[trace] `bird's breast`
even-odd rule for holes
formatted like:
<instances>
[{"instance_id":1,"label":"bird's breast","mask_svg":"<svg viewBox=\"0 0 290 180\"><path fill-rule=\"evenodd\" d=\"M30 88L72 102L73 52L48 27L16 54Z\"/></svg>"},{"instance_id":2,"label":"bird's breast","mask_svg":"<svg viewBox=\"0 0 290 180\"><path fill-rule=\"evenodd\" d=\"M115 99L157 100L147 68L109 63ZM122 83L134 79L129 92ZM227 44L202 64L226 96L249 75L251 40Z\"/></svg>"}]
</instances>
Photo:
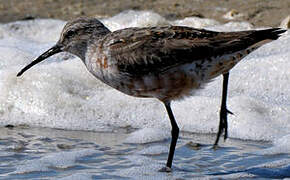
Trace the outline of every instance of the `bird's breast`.
<instances>
[{"instance_id":1,"label":"bird's breast","mask_svg":"<svg viewBox=\"0 0 290 180\"><path fill-rule=\"evenodd\" d=\"M163 101L170 100L179 99L185 96L191 95L192 91L200 87L200 81L193 75L191 75L184 71L177 68L161 73L150 73L145 75L139 76L123 76L116 84L115 82L114 88L124 93L132 96L141 97L153 97L159 99Z\"/></svg>"},{"instance_id":2,"label":"bird's breast","mask_svg":"<svg viewBox=\"0 0 290 180\"><path fill-rule=\"evenodd\" d=\"M181 64L161 72L149 72L145 74L132 73L128 72L121 72L116 61L100 46L88 49L85 62L88 69L92 74L103 82L112 87L128 95L139 97L152 97L157 98L163 101L179 99L193 94L194 90L200 88L202 84L209 82L212 79L227 72L240 61L240 59L250 52L246 50L230 54L224 55L220 57L211 57L207 59L196 60L186 64Z\"/></svg>"},{"instance_id":3,"label":"bird's breast","mask_svg":"<svg viewBox=\"0 0 290 180\"><path fill-rule=\"evenodd\" d=\"M192 90L199 88L201 84L194 71L190 72L190 73L186 71L184 67L179 67L173 68L165 72L159 73L155 72L149 73L141 76L127 73L120 72L116 64L112 63L112 61L107 57L102 56L96 53L91 55L91 59L86 62L88 70L96 77L103 82L112 87L128 95L138 97L148 97L155 98L159 99L163 101L170 100L179 99L185 96L191 95Z\"/></svg>"}]
</instances>

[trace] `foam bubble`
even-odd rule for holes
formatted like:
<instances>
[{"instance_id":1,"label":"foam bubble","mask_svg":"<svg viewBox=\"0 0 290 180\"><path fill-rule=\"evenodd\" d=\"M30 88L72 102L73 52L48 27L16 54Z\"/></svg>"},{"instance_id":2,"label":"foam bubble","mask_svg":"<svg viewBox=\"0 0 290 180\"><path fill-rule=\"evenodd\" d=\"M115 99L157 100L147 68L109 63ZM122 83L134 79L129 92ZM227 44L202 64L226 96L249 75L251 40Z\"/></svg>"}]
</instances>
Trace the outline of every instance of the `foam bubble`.
<instances>
[{"instance_id":1,"label":"foam bubble","mask_svg":"<svg viewBox=\"0 0 290 180\"><path fill-rule=\"evenodd\" d=\"M207 27L216 25L216 26L221 24L218 21L211 19L195 17L187 17L185 18L180 20L176 20L172 22L172 25L181 26L187 26L197 28L205 28Z\"/></svg>"},{"instance_id":2,"label":"foam bubble","mask_svg":"<svg viewBox=\"0 0 290 180\"><path fill-rule=\"evenodd\" d=\"M107 26L108 26L111 31L113 31L130 27L149 27L156 26L169 25L170 23L163 17L156 13L149 11L140 11L128 10L114 16L110 18L104 19L101 21Z\"/></svg>"},{"instance_id":3,"label":"foam bubble","mask_svg":"<svg viewBox=\"0 0 290 180\"><path fill-rule=\"evenodd\" d=\"M276 154L289 153L290 151L290 142L289 144L290 138L290 134L283 136L274 140L273 145L273 147L268 148L264 150L262 150L259 152L257 153L261 154L266 155Z\"/></svg>"},{"instance_id":4,"label":"foam bubble","mask_svg":"<svg viewBox=\"0 0 290 180\"><path fill-rule=\"evenodd\" d=\"M168 174L163 172L159 172L157 171L164 167L164 164L161 164L157 161L151 158L146 157L138 155L132 155L127 157L127 158L135 164L138 164L135 166L133 166L129 168L121 170L117 172L112 172L117 175L122 175L122 177L126 177L134 179L162 179L160 180L172 179L172 176L168 176ZM182 173L180 172L174 172L174 178L182 178Z\"/></svg>"},{"instance_id":5,"label":"foam bubble","mask_svg":"<svg viewBox=\"0 0 290 180\"><path fill-rule=\"evenodd\" d=\"M34 67L20 78L16 78L16 74L22 67L54 44L58 38L64 22L48 19L8 23L0 25L0 115L0 125L13 124L27 124L31 126L36 126L80 130L109 131L121 128L134 128L141 129L134 133L130 134L127 141L131 143L144 143L163 140L170 137L171 126L165 109L162 103L154 99L146 99L130 97L115 90L102 83L89 74L80 60L65 53L53 56L49 60ZM290 117L289 113L290 99L290 64L289 57L290 35L286 32L282 38L262 47L250 55L237 65L230 73L228 108L236 114L233 116L229 115L229 136L235 138L257 140L268 140L272 141L283 136L287 137L290 133ZM217 133L222 81L220 77L209 84L201 91L196 92L196 96L172 103L172 108L181 131L204 133ZM113 30L133 26L150 26L179 23L180 25L205 26L210 29L219 30L241 30L253 28L250 24L241 22L222 24L213 21L197 18L190 18L173 21L169 21L155 13L144 11L127 11L114 17L101 20ZM289 143L285 142L285 148Z\"/></svg>"},{"instance_id":6,"label":"foam bubble","mask_svg":"<svg viewBox=\"0 0 290 180\"><path fill-rule=\"evenodd\" d=\"M12 172L16 174L22 173L26 173L38 171L47 171L52 168L62 169L67 168L73 166L75 166L76 162L76 160L81 158L82 157L91 155L97 153L98 151L90 149L86 149L82 150L77 150L69 152L64 151L55 153L52 153L46 156L37 159L28 160L21 165L16 166L16 171Z\"/></svg>"},{"instance_id":7,"label":"foam bubble","mask_svg":"<svg viewBox=\"0 0 290 180\"><path fill-rule=\"evenodd\" d=\"M93 179L92 177L93 175L85 173L75 173L77 174L73 174L62 178L57 178L60 180L82 180Z\"/></svg>"},{"instance_id":8,"label":"foam bubble","mask_svg":"<svg viewBox=\"0 0 290 180\"><path fill-rule=\"evenodd\" d=\"M148 128L143 128L141 129L136 131L130 134L128 138L124 141L127 143L145 143L161 141L165 139L170 137L170 131L166 130L166 129Z\"/></svg>"},{"instance_id":9,"label":"foam bubble","mask_svg":"<svg viewBox=\"0 0 290 180\"><path fill-rule=\"evenodd\" d=\"M240 31L249 30L253 29L253 25L247 22L229 22L225 24L214 24L214 26L207 27L207 29L217 31L229 31L227 32L234 31Z\"/></svg>"},{"instance_id":10,"label":"foam bubble","mask_svg":"<svg viewBox=\"0 0 290 180\"><path fill-rule=\"evenodd\" d=\"M158 155L164 153L168 153L168 147L166 146L158 145L154 145L156 146L151 146L141 150L138 152L137 153L137 154L148 155Z\"/></svg>"},{"instance_id":11,"label":"foam bubble","mask_svg":"<svg viewBox=\"0 0 290 180\"><path fill-rule=\"evenodd\" d=\"M40 43L53 41L57 41L59 37L59 35L62 29L65 24L65 22L60 20L46 19L35 19L37 20L21 21L20 21L4 24L0 26L0 35L4 38L11 37L15 37L19 39L24 39L37 42Z\"/></svg>"}]
</instances>

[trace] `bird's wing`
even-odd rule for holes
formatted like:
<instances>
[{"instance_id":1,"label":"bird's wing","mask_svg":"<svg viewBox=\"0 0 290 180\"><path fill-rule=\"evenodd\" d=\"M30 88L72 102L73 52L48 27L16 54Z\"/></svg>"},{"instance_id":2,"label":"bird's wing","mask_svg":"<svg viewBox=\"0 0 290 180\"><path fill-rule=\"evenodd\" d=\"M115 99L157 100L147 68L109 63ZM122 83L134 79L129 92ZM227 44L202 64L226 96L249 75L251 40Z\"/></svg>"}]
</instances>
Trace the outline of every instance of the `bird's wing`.
<instances>
[{"instance_id":1,"label":"bird's wing","mask_svg":"<svg viewBox=\"0 0 290 180\"><path fill-rule=\"evenodd\" d=\"M269 30L255 31L227 32L217 32L186 27L174 26L169 27L137 28L130 28L116 31L104 38L103 45L111 59L115 61L120 71L126 73L134 75L142 75L150 73L160 73L176 66L192 62L198 60L206 59L236 52L247 48L265 39L278 39L278 33L276 33L277 38L266 34L274 33L274 29Z\"/></svg>"}]
</instances>

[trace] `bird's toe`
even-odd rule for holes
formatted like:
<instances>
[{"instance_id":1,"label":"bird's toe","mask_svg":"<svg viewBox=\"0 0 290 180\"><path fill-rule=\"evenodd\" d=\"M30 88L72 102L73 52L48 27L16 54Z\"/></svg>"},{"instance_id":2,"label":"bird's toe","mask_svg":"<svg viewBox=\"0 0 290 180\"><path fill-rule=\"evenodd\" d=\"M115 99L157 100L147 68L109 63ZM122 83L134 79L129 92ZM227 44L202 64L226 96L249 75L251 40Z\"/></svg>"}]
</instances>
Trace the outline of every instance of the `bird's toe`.
<instances>
[{"instance_id":1,"label":"bird's toe","mask_svg":"<svg viewBox=\"0 0 290 180\"><path fill-rule=\"evenodd\" d=\"M166 166L166 167L161 168L159 171L160 172L168 172L166 173L172 172L172 169L171 168Z\"/></svg>"}]
</instances>

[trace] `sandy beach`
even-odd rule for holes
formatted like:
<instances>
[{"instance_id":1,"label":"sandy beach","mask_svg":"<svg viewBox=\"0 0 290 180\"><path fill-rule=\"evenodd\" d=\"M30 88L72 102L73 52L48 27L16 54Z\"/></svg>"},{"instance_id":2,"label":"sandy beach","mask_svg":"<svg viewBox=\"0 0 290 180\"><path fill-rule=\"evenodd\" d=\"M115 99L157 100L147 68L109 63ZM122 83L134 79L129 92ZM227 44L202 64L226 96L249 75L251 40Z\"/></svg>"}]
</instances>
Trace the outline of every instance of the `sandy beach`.
<instances>
[{"instance_id":1,"label":"sandy beach","mask_svg":"<svg viewBox=\"0 0 290 180\"><path fill-rule=\"evenodd\" d=\"M262 0L245 0L241 1L233 0L154 0L122 0L118 1L112 0L80 0L25 0L21 1L15 0L0 0L0 22L9 22L19 20L35 18L52 18L66 20L81 16L89 16L106 17L114 15L126 10L151 10L163 16L168 19L178 19L191 16L195 16L219 20L217 21L224 23L233 19L224 18L224 15L231 11L235 21L247 21L251 23L255 26L270 26L275 27L280 25L281 21L290 15L290 0L272 0L268 1Z\"/></svg>"}]
</instances>

